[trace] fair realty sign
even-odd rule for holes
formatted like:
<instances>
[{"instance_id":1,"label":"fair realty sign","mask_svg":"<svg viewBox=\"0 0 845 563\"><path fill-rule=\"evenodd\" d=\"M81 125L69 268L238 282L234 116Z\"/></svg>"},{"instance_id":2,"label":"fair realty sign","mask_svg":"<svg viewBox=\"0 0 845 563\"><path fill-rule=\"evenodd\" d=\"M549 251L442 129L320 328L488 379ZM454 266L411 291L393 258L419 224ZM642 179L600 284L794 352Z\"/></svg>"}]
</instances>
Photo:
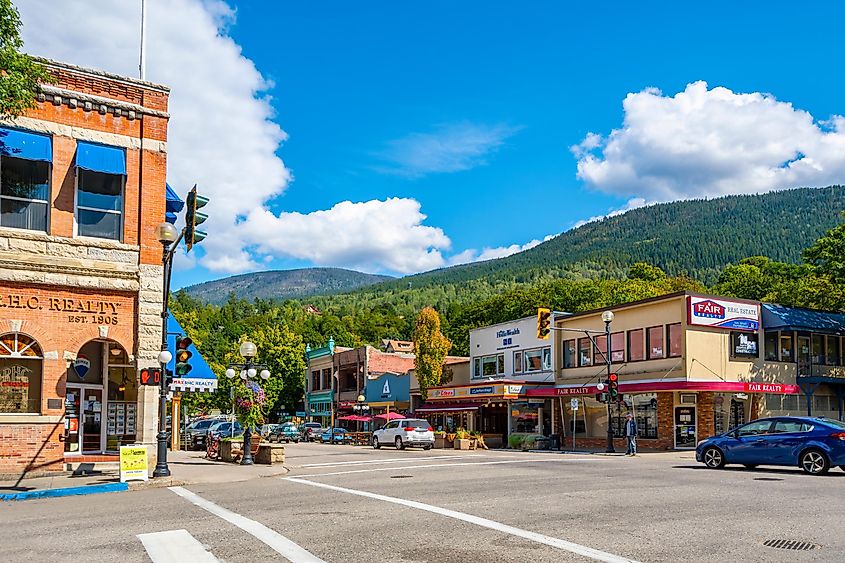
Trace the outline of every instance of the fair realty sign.
<instances>
[{"instance_id":1,"label":"fair realty sign","mask_svg":"<svg viewBox=\"0 0 845 563\"><path fill-rule=\"evenodd\" d=\"M753 331L759 330L760 308L759 304L747 303L723 299L717 299L706 297L688 296L688 321L690 325L704 326L736 330Z\"/></svg>"}]
</instances>

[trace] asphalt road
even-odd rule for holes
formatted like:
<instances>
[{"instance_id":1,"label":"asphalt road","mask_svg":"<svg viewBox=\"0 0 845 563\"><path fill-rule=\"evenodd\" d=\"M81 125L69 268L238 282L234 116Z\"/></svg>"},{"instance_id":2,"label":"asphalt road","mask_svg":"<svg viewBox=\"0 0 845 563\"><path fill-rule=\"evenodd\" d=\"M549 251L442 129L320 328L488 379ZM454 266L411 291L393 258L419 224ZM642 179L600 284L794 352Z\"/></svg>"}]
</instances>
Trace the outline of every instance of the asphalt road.
<instances>
[{"instance_id":1,"label":"asphalt road","mask_svg":"<svg viewBox=\"0 0 845 563\"><path fill-rule=\"evenodd\" d=\"M7 536L0 546L1 561L167 561L168 550L182 563L217 559L231 562L269 560L347 562L370 561L482 561L486 563L521 561L842 561L845 557L845 472L836 468L826 477L805 476L799 469L705 469L688 453L644 454L635 458L573 454L438 450L374 450L361 447L302 444L288 446L289 475L234 483L191 485L178 489L156 488L139 491L0 504L0 523ZM795 551L765 547L762 542L775 539L799 540L818 544L812 551Z\"/></svg>"}]
</instances>

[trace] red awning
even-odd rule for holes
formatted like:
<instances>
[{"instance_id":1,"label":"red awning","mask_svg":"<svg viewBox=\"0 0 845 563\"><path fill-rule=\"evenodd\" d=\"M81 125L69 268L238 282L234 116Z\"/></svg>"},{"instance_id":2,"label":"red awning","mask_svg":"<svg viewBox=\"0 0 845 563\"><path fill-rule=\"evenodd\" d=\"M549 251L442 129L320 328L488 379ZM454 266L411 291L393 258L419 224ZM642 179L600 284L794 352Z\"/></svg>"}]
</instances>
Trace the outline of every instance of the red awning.
<instances>
[{"instance_id":1,"label":"red awning","mask_svg":"<svg viewBox=\"0 0 845 563\"><path fill-rule=\"evenodd\" d=\"M626 394L676 390L699 391L759 393L792 394L801 393L799 385L774 383L711 381L673 381L661 382L620 382L618 392ZM592 395L600 392L593 383L589 385L565 387L551 387L532 389L527 390L526 395L530 397L545 397L583 395Z\"/></svg>"},{"instance_id":2,"label":"red awning","mask_svg":"<svg viewBox=\"0 0 845 563\"><path fill-rule=\"evenodd\" d=\"M451 404L426 403L414 411L420 413L447 412L461 412L478 410L479 406L474 404L465 403Z\"/></svg>"},{"instance_id":3,"label":"red awning","mask_svg":"<svg viewBox=\"0 0 845 563\"><path fill-rule=\"evenodd\" d=\"M376 415L375 418L387 421L398 419L404 419L405 417L393 411L382 414Z\"/></svg>"}]
</instances>

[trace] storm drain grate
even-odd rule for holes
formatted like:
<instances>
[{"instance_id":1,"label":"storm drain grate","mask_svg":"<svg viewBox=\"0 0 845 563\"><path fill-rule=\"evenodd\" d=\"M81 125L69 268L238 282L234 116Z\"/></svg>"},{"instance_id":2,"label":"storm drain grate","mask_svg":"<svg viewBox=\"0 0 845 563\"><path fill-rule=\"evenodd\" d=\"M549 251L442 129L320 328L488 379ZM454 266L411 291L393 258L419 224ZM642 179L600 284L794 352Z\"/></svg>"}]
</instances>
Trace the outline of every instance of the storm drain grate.
<instances>
[{"instance_id":1,"label":"storm drain grate","mask_svg":"<svg viewBox=\"0 0 845 563\"><path fill-rule=\"evenodd\" d=\"M411 478L414 476L410 475L396 475L389 477L395 479L406 478Z\"/></svg>"},{"instance_id":2,"label":"storm drain grate","mask_svg":"<svg viewBox=\"0 0 845 563\"><path fill-rule=\"evenodd\" d=\"M778 539L764 541L763 545L767 547L780 549L791 550L806 551L816 549L819 545L810 542L794 540Z\"/></svg>"}]
</instances>

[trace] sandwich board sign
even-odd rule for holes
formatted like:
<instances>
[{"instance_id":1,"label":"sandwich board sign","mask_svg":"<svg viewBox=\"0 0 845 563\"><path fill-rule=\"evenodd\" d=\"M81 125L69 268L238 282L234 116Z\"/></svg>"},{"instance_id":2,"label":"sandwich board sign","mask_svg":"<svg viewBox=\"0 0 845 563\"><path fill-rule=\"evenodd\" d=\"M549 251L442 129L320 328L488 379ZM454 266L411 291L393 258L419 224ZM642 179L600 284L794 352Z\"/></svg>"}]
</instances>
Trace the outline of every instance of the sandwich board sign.
<instances>
[{"instance_id":1,"label":"sandwich board sign","mask_svg":"<svg viewBox=\"0 0 845 563\"><path fill-rule=\"evenodd\" d=\"M120 446L120 481L125 482L131 480L137 480L148 481L148 468L147 449L143 446Z\"/></svg>"}]
</instances>

